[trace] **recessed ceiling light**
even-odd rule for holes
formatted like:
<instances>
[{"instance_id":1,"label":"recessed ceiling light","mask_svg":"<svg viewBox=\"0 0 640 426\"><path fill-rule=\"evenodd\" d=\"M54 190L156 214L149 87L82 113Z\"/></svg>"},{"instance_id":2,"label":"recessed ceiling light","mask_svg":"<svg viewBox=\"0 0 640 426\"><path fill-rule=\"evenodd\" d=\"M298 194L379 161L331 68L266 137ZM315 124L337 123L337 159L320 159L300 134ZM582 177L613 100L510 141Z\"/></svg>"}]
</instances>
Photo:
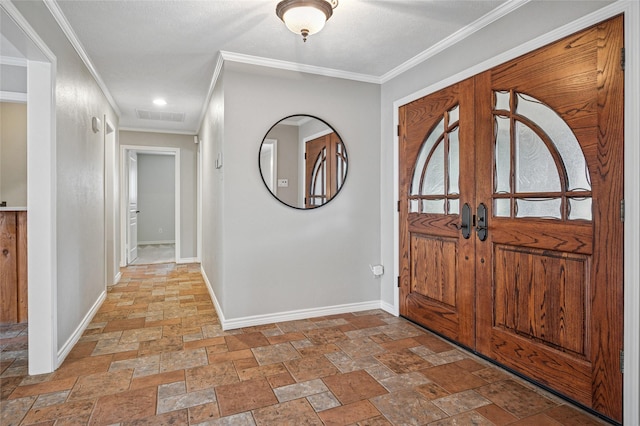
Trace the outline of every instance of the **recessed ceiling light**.
<instances>
[{"instance_id":1,"label":"recessed ceiling light","mask_svg":"<svg viewBox=\"0 0 640 426\"><path fill-rule=\"evenodd\" d=\"M163 106L167 105L167 104L166 100L159 98L154 100L153 99L153 103L158 106Z\"/></svg>"}]
</instances>

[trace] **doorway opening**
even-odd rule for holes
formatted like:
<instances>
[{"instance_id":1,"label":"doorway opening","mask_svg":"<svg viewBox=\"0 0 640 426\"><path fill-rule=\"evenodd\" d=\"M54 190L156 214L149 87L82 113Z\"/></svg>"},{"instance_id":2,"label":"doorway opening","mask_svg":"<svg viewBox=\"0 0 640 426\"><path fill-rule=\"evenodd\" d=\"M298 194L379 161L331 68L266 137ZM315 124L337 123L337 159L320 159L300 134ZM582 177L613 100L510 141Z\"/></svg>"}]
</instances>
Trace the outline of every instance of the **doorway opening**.
<instances>
[{"instance_id":1,"label":"doorway opening","mask_svg":"<svg viewBox=\"0 0 640 426\"><path fill-rule=\"evenodd\" d=\"M123 241L121 253L121 266L175 262L180 256L180 149L176 148L136 146L121 146L122 199L121 206L121 241Z\"/></svg>"},{"instance_id":2,"label":"doorway opening","mask_svg":"<svg viewBox=\"0 0 640 426\"><path fill-rule=\"evenodd\" d=\"M55 124L54 97L56 57L11 3L1 3L0 8L2 55L20 59L25 62L28 71L26 80L27 124L27 257L28 295L28 372L33 375L52 372L57 366L59 358L58 354L56 298L57 278L55 249L56 245L55 164Z\"/></svg>"}]
</instances>

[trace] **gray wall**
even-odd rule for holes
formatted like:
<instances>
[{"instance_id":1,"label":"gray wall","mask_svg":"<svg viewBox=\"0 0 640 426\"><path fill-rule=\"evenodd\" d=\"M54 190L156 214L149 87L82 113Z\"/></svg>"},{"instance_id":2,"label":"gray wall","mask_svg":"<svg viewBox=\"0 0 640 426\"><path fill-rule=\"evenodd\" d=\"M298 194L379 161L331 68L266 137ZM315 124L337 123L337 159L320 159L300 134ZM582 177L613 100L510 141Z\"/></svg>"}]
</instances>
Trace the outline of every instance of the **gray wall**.
<instances>
[{"instance_id":1,"label":"gray wall","mask_svg":"<svg viewBox=\"0 0 640 426\"><path fill-rule=\"evenodd\" d=\"M508 15L477 32L468 38L432 57L415 67L382 85L381 158L381 236L382 258L386 268L383 280L381 299L384 303L393 304L396 289L395 280L398 272L394 270L394 232L395 228L393 220L396 207L394 196L394 159L393 155L394 143L394 102L466 70L509 50L571 22L612 2L610 1L597 1L536 1L527 3Z\"/></svg>"},{"instance_id":2,"label":"gray wall","mask_svg":"<svg viewBox=\"0 0 640 426\"><path fill-rule=\"evenodd\" d=\"M227 163L224 150L225 113L224 96L224 75L220 75L214 88L210 102L199 133L200 139L199 145L202 171L201 207L202 211L202 229L201 234L202 242L201 265L214 292L220 307L224 312L225 292L224 284L225 270L224 258L225 235L223 206L225 202L224 173ZM222 155L223 163L222 168L216 168L215 165L218 154Z\"/></svg>"},{"instance_id":3,"label":"gray wall","mask_svg":"<svg viewBox=\"0 0 640 426\"><path fill-rule=\"evenodd\" d=\"M137 181L138 185L138 208L140 212L138 216L138 244L175 242L175 155L144 154L140 153L137 157L138 161Z\"/></svg>"},{"instance_id":4,"label":"gray wall","mask_svg":"<svg viewBox=\"0 0 640 426\"><path fill-rule=\"evenodd\" d=\"M0 201L6 201L8 207L27 207L27 103L18 103L0 102Z\"/></svg>"},{"instance_id":5,"label":"gray wall","mask_svg":"<svg viewBox=\"0 0 640 426\"><path fill-rule=\"evenodd\" d=\"M105 240L104 167L104 132L93 133L91 129L91 117L105 115L117 127L118 118L99 87L43 3L38 1L12 2L57 57L55 94L56 104L56 179L57 291L57 328L58 348L62 347L75 331L105 289Z\"/></svg>"},{"instance_id":6,"label":"gray wall","mask_svg":"<svg viewBox=\"0 0 640 426\"><path fill-rule=\"evenodd\" d=\"M213 100L201 133L204 149L209 151L209 145L222 142L225 156L222 200L214 200L215 193L211 193L203 186L203 209L217 201L222 202L222 236L205 226L203 230L203 259L214 257L211 253L219 243L224 247L223 280L212 287L221 301L225 318L230 319L309 308L319 308L343 304L376 301L380 298L379 280L373 278L368 265L379 261L380 248L379 233L379 128L380 94L378 85L230 63L226 63L223 70L224 86L224 133L215 141L209 137L215 125L210 114L221 107L220 98ZM343 138L350 156L349 175L341 192L332 202L322 208L304 211L292 209L274 200L262 182L256 160L261 142L266 131L277 121L292 114L308 114L317 116L332 124ZM208 278L216 275L213 265L205 261L203 266ZM203 170L206 176L211 166L203 154Z\"/></svg>"},{"instance_id":7,"label":"gray wall","mask_svg":"<svg viewBox=\"0 0 640 426\"><path fill-rule=\"evenodd\" d=\"M179 148L181 157L180 168L180 211L181 253L175 253L181 259L197 258L197 158L198 146L194 142L193 136L187 135L130 131L121 130L119 136L120 145Z\"/></svg>"}]
</instances>

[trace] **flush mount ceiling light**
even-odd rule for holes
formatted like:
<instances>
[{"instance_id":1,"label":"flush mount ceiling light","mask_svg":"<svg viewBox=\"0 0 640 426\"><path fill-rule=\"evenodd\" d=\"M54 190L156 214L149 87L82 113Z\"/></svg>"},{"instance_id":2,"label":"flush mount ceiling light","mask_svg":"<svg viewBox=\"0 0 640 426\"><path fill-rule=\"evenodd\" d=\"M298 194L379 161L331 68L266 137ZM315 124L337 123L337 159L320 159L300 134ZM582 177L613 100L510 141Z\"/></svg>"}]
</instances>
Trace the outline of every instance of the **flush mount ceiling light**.
<instances>
[{"instance_id":1,"label":"flush mount ceiling light","mask_svg":"<svg viewBox=\"0 0 640 426\"><path fill-rule=\"evenodd\" d=\"M302 36L304 42L306 42L308 36L319 32L324 26L327 20L332 16L333 10L338 4L338 0L283 0L278 3L276 7L276 14L285 24L289 30Z\"/></svg>"},{"instance_id":2,"label":"flush mount ceiling light","mask_svg":"<svg viewBox=\"0 0 640 426\"><path fill-rule=\"evenodd\" d=\"M158 106L163 106L167 105L167 104L166 100L159 98L153 100L153 103Z\"/></svg>"}]
</instances>

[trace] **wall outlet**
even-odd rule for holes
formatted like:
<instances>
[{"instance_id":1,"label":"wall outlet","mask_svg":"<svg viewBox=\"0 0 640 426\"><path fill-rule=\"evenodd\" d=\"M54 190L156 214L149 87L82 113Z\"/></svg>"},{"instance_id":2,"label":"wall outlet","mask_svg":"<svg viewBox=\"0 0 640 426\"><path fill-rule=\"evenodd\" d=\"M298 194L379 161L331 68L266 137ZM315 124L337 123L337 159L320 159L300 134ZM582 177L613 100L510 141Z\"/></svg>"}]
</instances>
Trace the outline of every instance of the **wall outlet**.
<instances>
[{"instance_id":1,"label":"wall outlet","mask_svg":"<svg viewBox=\"0 0 640 426\"><path fill-rule=\"evenodd\" d=\"M278 179L277 184L278 187L288 187L288 179L284 178L286 179Z\"/></svg>"},{"instance_id":2,"label":"wall outlet","mask_svg":"<svg viewBox=\"0 0 640 426\"><path fill-rule=\"evenodd\" d=\"M163 228L160 227L158 230L158 233L161 234L163 233Z\"/></svg>"},{"instance_id":3,"label":"wall outlet","mask_svg":"<svg viewBox=\"0 0 640 426\"><path fill-rule=\"evenodd\" d=\"M384 269L383 265L378 265L370 265L370 268L375 277L379 277L383 275L384 273Z\"/></svg>"}]
</instances>

